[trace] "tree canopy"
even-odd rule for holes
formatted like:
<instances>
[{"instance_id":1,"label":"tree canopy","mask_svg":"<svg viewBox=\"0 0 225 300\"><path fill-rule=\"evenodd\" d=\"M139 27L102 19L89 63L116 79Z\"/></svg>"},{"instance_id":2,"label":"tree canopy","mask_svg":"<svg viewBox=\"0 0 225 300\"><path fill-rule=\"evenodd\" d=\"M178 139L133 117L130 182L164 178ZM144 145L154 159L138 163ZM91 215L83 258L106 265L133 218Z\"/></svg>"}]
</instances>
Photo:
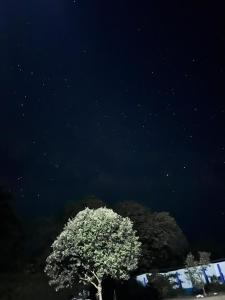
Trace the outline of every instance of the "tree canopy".
<instances>
[{"instance_id":1,"label":"tree canopy","mask_svg":"<svg viewBox=\"0 0 225 300\"><path fill-rule=\"evenodd\" d=\"M185 260L186 275L187 279L191 281L194 288L201 289L202 289L204 296L206 296L205 285L204 277L204 273L210 263L210 258L211 254L208 252L202 251L198 251L199 256L199 260L196 260L193 254L191 253L188 254Z\"/></svg>"},{"instance_id":2,"label":"tree canopy","mask_svg":"<svg viewBox=\"0 0 225 300\"><path fill-rule=\"evenodd\" d=\"M88 207L88 208L93 209L97 209L101 207L106 207L106 205L102 200L98 198L94 195L89 195L78 201L71 201L67 203L66 203L65 207L61 216L61 220L65 223L69 218L74 218L77 214L79 212L83 210Z\"/></svg>"},{"instance_id":3,"label":"tree canopy","mask_svg":"<svg viewBox=\"0 0 225 300\"><path fill-rule=\"evenodd\" d=\"M182 263L187 252L188 244L186 239L182 231L176 222L174 218L170 216L168 212L156 212L152 213L148 208L134 201L126 201L118 204L115 209L118 213L125 217L129 217L133 221L135 230L137 230L138 235L142 244L142 255L139 266L139 272L147 272L154 268L164 268L178 265Z\"/></svg>"},{"instance_id":4,"label":"tree canopy","mask_svg":"<svg viewBox=\"0 0 225 300\"><path fill-rule=\"evenodd\" d=\"M128 279L131 271L137 268L141 244L138 239L134 230L133 225L129 218L124 218L111 210L106 208L91 209L87 208L77 214L74 218L69 220L61 234L56 239L52 246L52 253L48 256L45 271L50 278L50 285L53 285L57 290L72 286L78 282L92 284L98 291L99 299L101 299L102 279L109 277L116 279Z\"/></svg>"},{"instance_id":5,"label":"tree canopy","mask_svg":"<svg viewBox=\"0 0 225 300\"><path fill-rule=\"evenodd\" d=\"M58 215L53 215L46 217L31 218L32 220L27 221L26 227L27 233L26 248L29 249L29 255L32 259L33 269L39 270L43 270L44 264L45 266L47 256L50 254L50 247L53 242L62 230L65 224L69 218L74 218L77 214L79 212L83 210L87 207L91 209L95 209L106 206L104 202L95 196L93 195L89 195L77 201L72 200L66 203L64 207L59 213Z\"/></svg>"}]
</instances>

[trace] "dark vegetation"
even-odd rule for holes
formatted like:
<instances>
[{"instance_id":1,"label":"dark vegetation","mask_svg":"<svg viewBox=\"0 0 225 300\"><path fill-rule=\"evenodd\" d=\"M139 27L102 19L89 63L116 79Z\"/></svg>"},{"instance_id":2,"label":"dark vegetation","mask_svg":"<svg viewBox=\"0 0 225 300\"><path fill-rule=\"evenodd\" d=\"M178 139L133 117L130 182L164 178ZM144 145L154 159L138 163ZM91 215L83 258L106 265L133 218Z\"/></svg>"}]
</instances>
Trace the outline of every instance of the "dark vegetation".
<instances>
[{"instance_id":1,"label":"dark vegetation","mask_svg":"<svg viewBox=\"0 0 225 300\"><path fill-rule=\"evenodd\" d=\"M153 268L167 268L182 265L183 261L188 249L188 243L182 231L176 222L174 218L170 216L168 212L152 212L147 208L140 204L132 201L127 201L118 204L115 208L116 211L123 216L129 217L134 223L134 228L136 229L142 243L142 256L138 272L141 273L149 272Z\"/></svg>"},{"instance_id":2,"label":"dark vegetation","mask_svg":"<svg viewBox=\"0 0 225 300\"><path fill-rule=\"evenodd\" d=\"M160 274L156 271L153 271L151 275L148 275L148 282L152 282L148 286L155 291L155 293L159 299L170 298L174 298L178 296L183 296L184 294L183 290L179 288L174 289L174 288L176 285L176 283L171 283L170 278L171 280L172 275L170 276L164 276Z\"/></svg>"},{"instance_id":3,"label":"dark vegetation","mask_svg":"<svg viewBox=\"0 0 225 300\"><path fill-rule=\"evenodd\" d=\"M207 294L218 292L216 293L225 293L225 286L224 284L220 284L217 280L217 282L212 282L206 285L205 288Z\"/></svg>"},{"instance_id":4,"label":"dark vegetation","mask_svg":"<svg viewBox=\"0 0 225 300\"><path fill-rule=\"evenodd\" d=\"M33 273L22 271L18 272L0 273L0 299L3 300L62 300L66 300L70 299L70 295L75 293L74 291L68 290L63 291L57 294L48 284L47 278L42 273L38 272Z\"/></svg>"},{"instance_id":5,"label":"dark vegetation","mask_svg":"<svg viewBox=\"0 0 225 300\"><path fill-rule=\"evenodd\" d=\"M90 196L80 201L68 203L63 210L58 216L46 218L40 218L35 220L23 222L16 214L13 209L12 202L12 195L6 188L0 187L0 209L1 225L0 244L4 246L0 246L0 272L1 278L0 299L63 299L67 299L75 292L68 291L58 294L49 286L43 271L45 260L51 250L50 246L56 237L61 231L65 223L70 218L74 217L78 212L86 207L93 208L98 208L104 206L108 206L102 201L94 196ZM153 268L170 267L179 265L183 261L188 249L188 244L184 235L174 219L167 212L151 212L149 209L138 203L129 201L119 203L112 208L123 216L128 216L133 222L142 243L143 253L140 263L139 269L134 275L149 271ZM109 295L104 299L109 299L113 294L112 290L116 290L117 299L137 299L137 294L139 299L144 299L153 295L155 300L157 293L155 287L144 288L137 284L133 278L129 282L117 283L109 280L104 283L104 293Z\"/></svg>"},{"instance_id":6,"label":"dark vegetation","mask_svg":"<svg viewBox=\"0 0 225 300\"><path fill-rule=\"evenodd\" d=\"M117 300L144 300L149 299L160 300L160 298L158 292L155 288L155 287L150 286L146 287L141 286L133 277L129 281L119 282L108 279L109 280L105 280L103 287L103 299L111 300L115 300L115 294ZM92 291L90 298L94 300L95 299L95 295L94 290L90 290Z\"/></svg>"},{"instance_id":7,"label":"dark vegetation","mask_svg":"<svg viewBox=\"0 0 225 300\"><path fill-rule=\"evenodd\" d=\"M0 220L1 224L0 229L0 269L2 272L7 271L11 271L19 269L23 263L24 230L21 221L15 213L11 205L12 197L10 191L5 188L0 186Z\"/></svg>"}]
</instances>

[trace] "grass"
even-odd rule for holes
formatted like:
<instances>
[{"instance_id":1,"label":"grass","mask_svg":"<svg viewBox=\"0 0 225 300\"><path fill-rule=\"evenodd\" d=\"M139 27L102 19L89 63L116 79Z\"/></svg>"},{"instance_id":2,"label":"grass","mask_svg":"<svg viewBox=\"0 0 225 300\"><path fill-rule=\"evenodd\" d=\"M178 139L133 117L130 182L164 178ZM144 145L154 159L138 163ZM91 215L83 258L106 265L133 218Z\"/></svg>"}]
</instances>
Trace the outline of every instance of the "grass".
<instances>
[{"instance_id":1,"label":"grass","mask_svg":"<svg viewBox=\"0 0 225 300\"><path fill-rule=\"evenodd\" d=\"M48 281L44 274L38 273L30 274L32 273L12 273L14 274L9 273L5 274L0 274L0 300L66 300L70 299L70 295L74 294L74 291L68 290L56 293L53 288L48 285Z\"/></svg>"}]
</instances>

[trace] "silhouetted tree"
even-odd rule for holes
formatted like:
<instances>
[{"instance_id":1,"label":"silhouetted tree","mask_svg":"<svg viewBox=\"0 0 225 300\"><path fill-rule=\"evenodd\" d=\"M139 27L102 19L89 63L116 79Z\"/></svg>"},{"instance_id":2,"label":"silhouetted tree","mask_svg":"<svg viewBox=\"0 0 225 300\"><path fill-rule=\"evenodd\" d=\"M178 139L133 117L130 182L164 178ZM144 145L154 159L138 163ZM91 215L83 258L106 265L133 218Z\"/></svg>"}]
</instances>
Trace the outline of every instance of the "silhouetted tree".
<instances>
[{"instance_id":1,"label":"silhouetted tree","mask_svg":"<svg viewBox=\"0 0 225 300\"><path fill-rule=\"evenodd\" d=\"M185 261L186 275L188 279L192 282L193 287L197 289L201 289L205 297L206 295L205 286L204 273L202 272L206 271L206 270L210 263L210 255L212 255L208 252L203 251L199 251L199 260L196 260L193 254L191 253L188 254Z\"/></svg>"},{"instance_id":2,"label":"silhouetted tree","mask_svg":"<svg viewBox=\"0 0 225 300\"><path fill-rule=\"evenodd\" d=\"M12 207L10 202L12 199L12 193L4 187L0 185L0 246L1 244L0 251L0 271L8 271L18 269L22 258L23 246L23 234L22 225L20 220L15 213Z\"/></svg>"},{"instance_id":3,"label":"silhouetted tree","mask_svg":"<svg viewBox=\"0 0 225 300\"><path fill-rule=\"evenodd\" d=\"M138 283L136 279L134 278L129 279L131 280L120 282L116 282L116 286L115 290L116 294L116 300L141 300L152 299L157 300L160 298L156 289L149 285L150 286L145 287Z\"/></svg>"},{"instance_id":4,"label":"silhouetted tree","mask_svg":"<svg viewBox=\"0 0 225 300\"><path fill-rule=\"evenodd\" d=\"M89 195L78 201L73 201L66 203L65 207L61 216L61 222L64 224L70 218L74 218L78 212L79 212L88 207L88 208L92 209L96 209L101 207L105 207L106 205L105 203L94 195Z\"/></svg>"},{"instance_id":5,"label":"silhouetted tree","mask_svg":"<svg viewBox=\"0 0 225 300\"><path fill-rule=\"evenodd\" d=\"M139 272L148 272L154 268L164 268L178 265L182 263L187 252L188 244L186 239L182 231L176 222L174 218L170 216L167 212L152 213L149 209L140 204L133 201L126 201L118 204L115 209L118 213L125 217L128 216L134 223L134 227L137 231L139 237L142 244L142 257L139 266Z\"/></svg>"},{"instance_id":6,"label":"silhouetted tree","mask_svg":"<svg viewBox=\"0 0 225 300\"><path fill-rule=\"evenodd\" d=\"M62 229L62 224L54 217L39 217L27 223L27 232L26 245L28 260L32 267L33 271L43 270L47 256L50 254L50 246L53 242Z\"/></svg>"}]
</instances>

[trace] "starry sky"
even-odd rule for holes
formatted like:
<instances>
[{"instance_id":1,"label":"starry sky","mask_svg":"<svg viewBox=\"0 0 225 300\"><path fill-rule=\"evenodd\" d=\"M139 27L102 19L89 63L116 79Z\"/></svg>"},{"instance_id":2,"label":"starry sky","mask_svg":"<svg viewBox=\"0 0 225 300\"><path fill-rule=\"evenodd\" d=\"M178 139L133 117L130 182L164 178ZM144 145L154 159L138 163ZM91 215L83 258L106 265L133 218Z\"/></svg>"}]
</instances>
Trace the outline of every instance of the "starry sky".
<instances>
[{"instance_id":1,"label":"starry sky","mask_svg":"<svg viewBox=\"0 0 225 300\"><path fill-rule=\"evenodd\" d=\"M0 50L1 64L0 68L1 90L0 127L1 134L0 155L0 183L7 185L14 191L17 210L24 215L48 214L60 210L67 201L78 199L89 194L94 194L109 203L124 200L136 200L155 210L167 210L174 216L187 234L197 240L203 237L211 243L225 244L223 234L225 223L225 41L225 11L223 1L190 1L66 0L36 0L24 1L9 0L0 2Z\"/></svg>"}]
</instances>

